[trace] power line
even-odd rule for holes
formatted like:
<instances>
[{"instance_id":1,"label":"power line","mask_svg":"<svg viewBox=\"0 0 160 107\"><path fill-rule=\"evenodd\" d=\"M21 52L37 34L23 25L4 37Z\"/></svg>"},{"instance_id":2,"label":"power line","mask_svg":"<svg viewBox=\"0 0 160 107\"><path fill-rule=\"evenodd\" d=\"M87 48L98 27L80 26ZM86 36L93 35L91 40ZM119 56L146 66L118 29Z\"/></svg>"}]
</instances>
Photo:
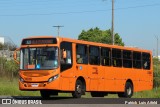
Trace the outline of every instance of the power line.
<instances>
[{"instance_id":1,"label":"power line","mask_svg":"<svg viewBox=\"0 0 160 107\"><path fill-rule=\"evenodd\" d=\"M160 6L160 4L150 4L146 5L134 6L129 7L119 8L115 9L115 10L119 10L128 9L136 8L149 7Z\"/></svg>"},{"instance_id":2,"label":"power line","mask_svg":"<svg viewBox=\"0 0 160 107\"><path fill-rule=\"evenodd\" d=\"M35 5L33 6L38 5L43 5L44 7L44 3L47 3L48 5L48 3L52 5L53 7L53 5L56 6L58 5L57 4L60 6L65 4L62 4L63 0L56 0L58 1L52 0L48 0L46 1L27 1L13 2L15 1L11 2L1 2L0 0L0 5L3 5L1 7L4 5L10 5L14 6L15 5L22 6L26 6ZM83 3L84 5L84 2L78 1L73 1L68 3L67 1L67 4L76 5L73 3L80 4L78 3ZM90 3L89 4L93 2L94 3L96 2L93 1L88 2L86 3ZM54 5L55 3L56 5Z\"/></svg>"},{"instance_id":3,"label":"power line","mask_svg":"<svg viewBox=\"0 0 160 107\"><path fill-rule=\"evenodd\" d=\"M57 9L55 10L59 10L63 8L61 7L65 8L76 7L77 9L77 6L82 6L80 7L87 5L87 7L95 5L93 6L97 6L97 3L93 2L95 1L85 2L79 1L75 1L64 3L63 0L59 0L55 1L56 0L50 0L52 1L46 0L48 1L42 1L38 2L32 1L27 1L13 2L5 3L1 3L1 0L0 3L0 10L4 10L2 11L7 10L27 10L31 9L38 10L42 9L45 10L47 9L52 10L56 8ZM55 7L59 7L57 8ZM17 9L14 9L15 8Z\"/></svg>"},{"instance_id":4,"label":"power line","mask_svg":"<svg viewBox=\"0 0 160 107\"><path fill-rule=\"evenodd\" d=\"M79 11L73 12L59 12L55 13L57 12L53 13L40 13L26 14L16 14L18 15L14 14L15 15L11 14L13 15L9 14L3 15L2 14L0 15L1 17L4 16L43 16L48 15L63 14L75 14L86 13L99 12L103 12L110 11L113 9L109 9L105 10L97 10L85 11L81 11L77 12ZM136 8L149 7L160 6L160 4L151 4L149 5L134 6L121 8L117 8L113 10L119 10L132 9Z\"/></svg>"},{"instance_id":5,"label":"power line","mask_svg":"<svg viewBox=\"0 0 160 107\"><path fill-rule=\"evenodd\" d=\"M14 1L10 0L12 1L9 0L7 3L7 0L6 0L7 4L6 5L2 3L6 3L4 2L1 3L1 0L0 1L0 9L3 10L7 10L11 8L16 8L18 9L10 9L13 10L29 10L29 8L32 9L34 8L34 10L39 9L37 10L41 9L45 9L46 10L47 8L51 10L56 7L58 6L59 7L58 10L63 8L65 7L66 8L81 6L81 7L85 5L87 5L87 7L90 6L94 6L94 7L98 5L103 5L101 4L97 4L98 2L93 1L95 0L89 0L86 2L81 2L84 0L80 1L70 1L65 3L61 3L64 1L62 0L56 0L58 1L52 0L44 0L40 1L42 0L26 1L15 1L13 0ZM24 7L22 8L18 8L19 7ZM105 6L106 8L106 3ZM103 4L104 6L104 3Z\"/></svg>"}]
</instances>

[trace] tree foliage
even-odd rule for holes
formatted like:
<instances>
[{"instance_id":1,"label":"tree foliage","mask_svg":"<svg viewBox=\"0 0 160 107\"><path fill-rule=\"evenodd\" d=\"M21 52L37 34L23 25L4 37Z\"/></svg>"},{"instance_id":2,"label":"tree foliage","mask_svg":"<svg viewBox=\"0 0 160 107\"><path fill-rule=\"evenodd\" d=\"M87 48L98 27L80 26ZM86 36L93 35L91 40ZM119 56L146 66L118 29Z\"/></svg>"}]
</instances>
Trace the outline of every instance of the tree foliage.
<instances>
[{"instance_id":1,"label":"tree foliage","mask_svg":"<svg viewBox=\"0 0 160 107\"><path fill-rule=\"evenodd\" d=\"M97 42L109 44L112 44L112 39L111 32L110 28L109 30L100 30L97 26L96 28L92 29L94 28L89 29L88 31L82 30L81 34L77 37L79 38L77 39L82 40L88 41ZM118 45L124 46L124 42L123 42L121 37L120 37L118 33L116 33L115 36L115 44Z\"/></svg>"}]
</instances>

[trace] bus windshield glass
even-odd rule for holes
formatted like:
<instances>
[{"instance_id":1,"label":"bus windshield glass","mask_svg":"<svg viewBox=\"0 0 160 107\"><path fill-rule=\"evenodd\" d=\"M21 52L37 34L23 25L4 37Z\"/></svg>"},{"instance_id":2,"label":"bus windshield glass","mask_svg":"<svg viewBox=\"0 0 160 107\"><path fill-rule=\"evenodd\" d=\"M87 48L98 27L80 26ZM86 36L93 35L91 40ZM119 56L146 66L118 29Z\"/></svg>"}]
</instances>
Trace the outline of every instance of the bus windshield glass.
<instances>
[{"instance_id":1,"label":"bus windshield glass","mask_svg":"<svg viewBox=\"0 0 160 107\"><path fill-rule=\"evenodd\" d=\"M53 69L58 67L58 48L56 47L39 47L41 48L37 47L39 48L22 48L20 52L21 52L20 55L21 58L20 63L20 69L26 70L31 69L45 69L43 70Z\"/></svg>"}]
</instances>

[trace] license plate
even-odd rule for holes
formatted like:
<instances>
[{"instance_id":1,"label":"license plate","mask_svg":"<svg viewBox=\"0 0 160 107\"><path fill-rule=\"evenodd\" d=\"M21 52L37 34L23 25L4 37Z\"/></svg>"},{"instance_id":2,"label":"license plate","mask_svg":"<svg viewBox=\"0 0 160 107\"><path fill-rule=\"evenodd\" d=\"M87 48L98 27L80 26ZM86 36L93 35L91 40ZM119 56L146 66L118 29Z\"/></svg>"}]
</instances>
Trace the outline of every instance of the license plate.
<instances>
[{"instance_id":1,"label":"license plate","mask_svg":"<svg viewBox=\"0 0 160 107\"><path fill-rule=\"evenodd\" d=\"M38 84L31 84L32 87L38 87Z\"/></svg>"}]
</instances>

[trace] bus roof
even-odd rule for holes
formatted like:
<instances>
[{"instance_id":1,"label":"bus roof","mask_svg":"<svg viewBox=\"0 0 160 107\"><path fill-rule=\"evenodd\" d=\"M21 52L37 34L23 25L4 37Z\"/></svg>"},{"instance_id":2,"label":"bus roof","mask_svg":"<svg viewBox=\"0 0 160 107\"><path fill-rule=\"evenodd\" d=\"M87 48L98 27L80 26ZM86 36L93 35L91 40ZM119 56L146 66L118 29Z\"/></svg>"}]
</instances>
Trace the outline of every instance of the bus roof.
<instances>
[{"instance_id":1,"label":"bus roof","mask_svg":"<svg viewBox=\"0 0 160 107\"><path fill-rule=\"evenodd\" d=\"M41 38L56 38L61 41L66 41L75 43L82 44L90 45L103 47L114 48L122 49L126 50L139 51L147 52L151 53L153 51L143 49L136 47L126 46L122 46L107 44L103 43L93 42L81 40L74 39L62 37L48 36L30 36L32 37L25 38L22 40L27 39L34 39L38 38L36 39Z\"/></svg>"},{"instance_id":2,"label":"bus roof","mask_svg":"<svg viewBox=\"0 0 160 107\"><path fill-rule=\"evenodd\" d=\"M139 51L147 52L152 53L152 51L140 48L131 46L124 46L114 45L102 43L94 42L87 41L74 39L67 38L61 37L56 37L63 41L67 41L81 44L85 44L90 45L103 47L116 48L120 49L124 50L122 49L126 50Z\"/></svg>"}]
</instances>

